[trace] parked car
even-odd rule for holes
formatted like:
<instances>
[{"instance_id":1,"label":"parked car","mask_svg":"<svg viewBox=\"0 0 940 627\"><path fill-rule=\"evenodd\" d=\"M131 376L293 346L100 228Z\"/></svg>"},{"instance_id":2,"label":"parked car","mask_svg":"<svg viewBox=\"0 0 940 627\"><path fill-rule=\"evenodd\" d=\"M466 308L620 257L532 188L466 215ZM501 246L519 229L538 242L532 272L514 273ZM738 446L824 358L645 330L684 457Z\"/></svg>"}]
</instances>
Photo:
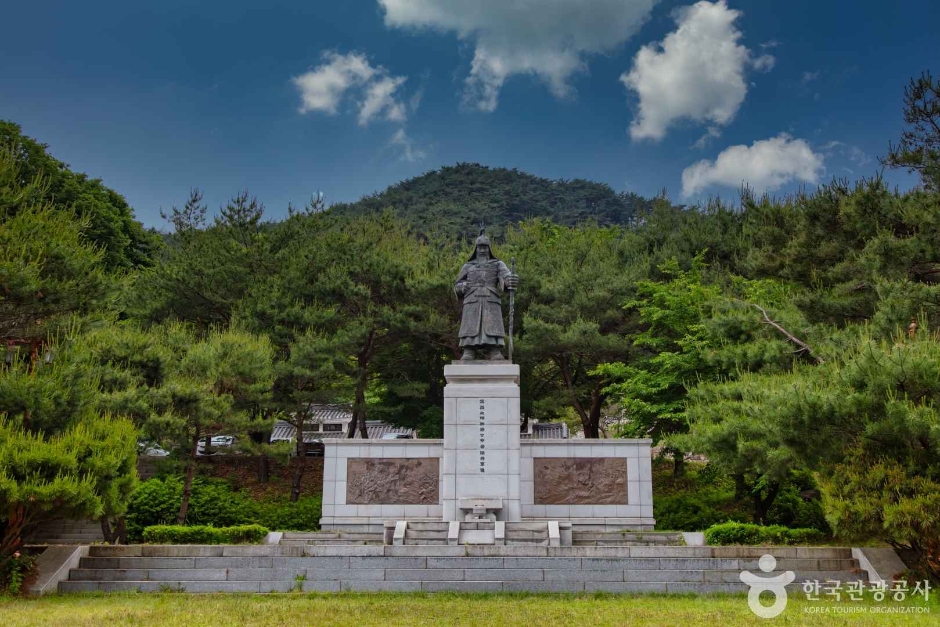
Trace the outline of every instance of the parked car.
<instances>
[{"instance_id":1,"label":"parked car","mask_svg":"<svg viewBox=\"0 0 940 627\"><path fill-rule=\"evenodd\" d=\"M228 435L211 436L211 449L208 455L213 455L221 453L230 453L235 442L235 437ZM197 446L197 455L206 455L205 448L205 439L201 438Z\"/></svg>"},{"instance_id":2,"label":"parked car","mask_svg":"<svg viewBox=\"0 0 940 627\"><path fill-rule=\"evenodd\" d=\"M164 457L169 456L170 453L164 449L158 444L156 442L142 441L138 441L138 455L142 456L157 457Z\"/></svg>"},{"instance_id":3,"label":"parked car","mask_svg":"<svg viewBox=\"0 0 940 627\"><path fill-rule=\"evenodd\" d=\"M380 439L385 440L410 439L413 439L412 435L404 433L388 433L382 435Z\"/></svg>"}]
</instances>

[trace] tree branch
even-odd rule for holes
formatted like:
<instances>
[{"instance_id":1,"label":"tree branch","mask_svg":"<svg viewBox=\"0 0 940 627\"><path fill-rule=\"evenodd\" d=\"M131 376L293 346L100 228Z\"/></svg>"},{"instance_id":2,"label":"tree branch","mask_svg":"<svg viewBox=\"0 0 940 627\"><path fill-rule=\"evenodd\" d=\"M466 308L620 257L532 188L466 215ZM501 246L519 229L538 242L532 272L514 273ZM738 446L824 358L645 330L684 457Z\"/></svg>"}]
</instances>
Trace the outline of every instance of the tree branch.
<instances>
[{"instance_id":1,"label":"tree branch","mask_svg":"<svg viewBox=\"0 0 940 627\"><path fill-rule=\"evenodd\" d=\"M817 356L810 346L792 334L775 321L771 319L765 309L756 304L750 303L750 305L760 311L764 318L763 323L773 327L788 339L787 340L799 347L798 353L806 353L811 356L814 361L818 364L826 363L821 357Z\"/></svg>"}]
</instances>

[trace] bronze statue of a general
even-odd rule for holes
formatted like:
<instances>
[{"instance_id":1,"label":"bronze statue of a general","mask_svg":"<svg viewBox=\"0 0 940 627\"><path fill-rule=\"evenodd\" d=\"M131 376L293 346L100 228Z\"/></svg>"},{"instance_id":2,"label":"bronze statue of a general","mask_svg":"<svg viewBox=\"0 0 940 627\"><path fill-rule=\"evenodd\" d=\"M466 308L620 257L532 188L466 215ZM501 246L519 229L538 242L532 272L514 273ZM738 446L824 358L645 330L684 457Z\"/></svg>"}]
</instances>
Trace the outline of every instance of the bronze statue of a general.
<instances>
[{"instance_id":1,"label":"bronze statue of a general","mask_svg":"<svg viewBox=\"0 0 940 627\"><path fill-rule=\"evenodd\" d=\"M474 253L461 270L454 284L455 293L462 299L462 316L459 334L459 345L463 350L461 361L480 360L504 360L501 349L505 344L505 332L501 307L503 291L507 290L514 291L518 285L518 277L500 260L493 256L489 240L482 229L480 235L476 240ZM512 302L509 316L512 321Z\"/></svg>"}]
</instances>

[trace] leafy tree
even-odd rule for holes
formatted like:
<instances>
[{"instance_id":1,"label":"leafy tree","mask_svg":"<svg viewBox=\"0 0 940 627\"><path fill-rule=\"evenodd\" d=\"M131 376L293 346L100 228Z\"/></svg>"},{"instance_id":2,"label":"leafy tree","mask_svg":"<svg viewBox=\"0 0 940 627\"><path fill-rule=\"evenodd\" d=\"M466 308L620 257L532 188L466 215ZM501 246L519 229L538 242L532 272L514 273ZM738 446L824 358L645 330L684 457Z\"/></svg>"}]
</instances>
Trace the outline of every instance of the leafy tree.
<instances>
[{"instance_id":1,"label":"leafy tree","mask_svg":"<svg viewBox=\"0 0 940 627\"><path fill-rule=\"evenodd\" d=\"M607 387L610 381L596 370L599 364L623 359L631 354L629 335L636 331L636 319L621 306L634 295L636 281L645 276L645 258L636 252L636 239L619 228L588 225L578 228L566 228L542 221L532 221L509 233L507 249L517 256L522 279L518 317L522 322L517 347L520 361L527 370L537 372L537 380L551 379L553 386L543 386L544 396L534 404L534 411L557 412L558 407L570 405L580 418L585 437L595 438L600 436L601 413L608 399Z\"/></svg>"},{"instance_id":2,"label":"leafy tree","mask_svg":"<svg viewBox=\"0 0 940 627\"><path fill-rule=\"evenodd\" d=\"M275 273L263 282L255 285L239 305L235 315L240 323L253 332L266 334L274 348L274 380L271 397L264 405L265 411L293 422L296 430L295 449L297 460L291 493L292 503L299 499L303 476L306 469L306 445L302 435L312 419L313 404L335 402L337 395L349 394L351 380L343 374L352 347L344 342L344 337L327 332L338 323L336 307L327 302L321 302L308 273L316 267L328 267L331 262L318 256L332 220L308 213L292 215L270 234L272 247L268 253ZM260 449L263 461L266 452Z\"/></svg>"},{"instance_id":3,"label":"leafy tree","mask_svg":"<svg viewBox=\"0 0 940 627\"><path fill-rule=\"evenodd\" d=\"M418 315L410 283L420 262L423 247L406 225L386 212L380 215L339 222L315 239L302 240L293 250L294 276L307 283L311 302L328 303L335 314L324 330L336 347L347 347L347 359L337 363L340 367L339 373L350 378L353 398L353 415L347 436L353 437L357 429L362 437L367 437L366 420L366 392L375 380L378 360L396 350L403 335L416 322ZM309 220L330 219L310 215Z\"/></svg>"},{"instance_id":4,"label":"leafy tree","mask_svg":"<svg viewBox=\"0 0 940 627\"><path fill-rule=\"evenodd\" d=\"M68 166L50 155L47 150L48 146L22 134L21 128L12 122L0 120L0 150L12 157L23 181L44 181L31 200L32 204L45 206L80 218L81 234L102 251L103 264L111 271L129 270L148 266L159 243L157 239L136 220L132 209L121 195L104 185L101 180L71 171ZM8 207L0 207L10 218L13 214Z\"/></svg>"},{"instance_id":5,"label":"leafy tree","mask_svg":"<svg viewBox=\"0 0 940 627\"><path fill-rule=\"evenodd\" d=\"M863 334L839 349L821 365L803 364L786 373L767 375L746 374L735 381L696 389L691 398L692 440L713 461L743 473L754 473L769 491L793 468L811 468L820 473L825 497L823 505L829 523L836 533L852 539L875 531L887 541L916 551L925 564L936 564L936 518L927 512L938 491L940 421L936 407L940 384L936 335L920 330L885 341ZM865 492L864 498L853 487Z\"/></svg>"},{"instance_id":6,"label":"leafy tree","mask_svg":"<svg viewBox=\"0 0 940 627\"><path fill-rule=\"evenodd\" d=\"M49 519L62 517L95 518L123 515L136 483L136 431L129 421L87 415L55 435L24 430L0 414L0 515L3 519L0 541L0 572L5 571L8 561L19 547L24 529Z\"/></svg>"},{"instance_id":7,"label":"leafy tree","mask_svg":"<svg viewBox=\"0 0 940 627\"><path fill-rule=\"evenodd\" d=\"M88 314L106 306L112 285L101 269L103 252L87 241L83 233L86 224L74 218L71 213L58 209L45 200L48 185L42 178L30 177L17 164L9 149L0 149L0 339L8 346L27 346L34 361L39 357L43 342L72 316Z\"/></svg>"},{"instance_id":8,"label":"leafy tree","mask_svg":"<svg viewBox=\"0 0 940 627\"><path fill-rule=\"evenodd\" d=\"M129 324L88 338L99 384L101 407L133 417L146 437L175 444L185 462L185 476L183 498L178 517L179 524L185 522L200 439L220 432L240 436L257 427L258 409L268 393L273 379L272 350L268 340L237 329L213 329L205 336L199 335L193 327L179 323L168 323L145 332Z\"/></svg>"},{"instance_id":9,"label":"leafy tree","mask_svg":"<svg viewBox=\"0 0 940 627\"><path fill-rule=\"evenodd\" d=\"M156 265L140 273L129 296L128 309L133 317L149 323L159 323L168 319L178 319L205 328L215 325L228 325L234 310L255 283L268 273L265 242L265 225L262 221L264 206L246 191L237 195L224 206L211 225L207 225L205 218L206 210L200 189L193 189L183 209L174 208L165 216L177 230L169 237Z\"/></svg>"},{"instance_id":10,"label":"leafy tree","mask_svg":"<svg viewBox=\"0 0 940 627\"><path fill-rule=\"evenodd\" d=\"M602 365L594 372L614 382L605 391L619 403L627 422L620 431L628 437L652 437L657 444L667 436L686 431L685 401L688 390L700 381L714 378L717 370L705 358L710 339L704 321L709 314L708 309L721 294L715 286L704 285L701 278L702 262L699 256L691 272L682 271L674 259L660 267L661 272L673 278L668 282L641 281L637 285L637 298L625 304L625 308L637 310L645 330L635 336L633 343L641 355L633 365L616 362ZM676 476L683 474L685 450L672 448Z\"/></svg>"},{"instance_id":11,"label":"leafy tree","mask_svg":"<svg viewBox=\"0 0 940 627\"><path fill-rule=\"evenodd\" d=\"M917 171L925 188L930 191L936 192L940 191L940 83L936 83L929 72L923 72L920 77L911 80L909 86L904 89L904 121L910 127L903 131L898 145L890 145L888 155L881 160L883 164L893 168L904 168L911 172Z\"/></svg>"}]
</instances>

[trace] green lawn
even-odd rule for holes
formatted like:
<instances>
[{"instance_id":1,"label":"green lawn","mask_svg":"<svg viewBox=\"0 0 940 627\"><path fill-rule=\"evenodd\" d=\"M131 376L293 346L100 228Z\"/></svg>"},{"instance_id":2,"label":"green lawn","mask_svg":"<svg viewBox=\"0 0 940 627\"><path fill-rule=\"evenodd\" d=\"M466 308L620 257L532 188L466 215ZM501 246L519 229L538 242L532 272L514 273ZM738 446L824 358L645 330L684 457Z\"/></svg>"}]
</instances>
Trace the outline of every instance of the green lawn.
<instances>
[{"instance_id":1,"label":"green lawn","mask_svg":"<svg viewBox=\"0 0 940 627\"><path fill-rule=\"evenodd\" d=\"M170 593L54 596L32 599L0 598L0 627L33 625L105 627L111 625L214 627L241 625L288 627L296 625L348 625L358 627L377 625L443 625L489 627L493 625L577 625L584 627L599 625L668 625L729 627L748 624L825 625L936 625L940 607L934 594L926 605L919 596L916 603L871 602L811 603L792 595L784 614L769 622L750 613L744 596L583 595L463 594L415 594L369 593L251 595L194 595ZM929 613L899 614L839 613L835 611L877 607L926 607ZM807 613L812 609L829 608L830 613Z\"/></svg>"}]
</instances>

